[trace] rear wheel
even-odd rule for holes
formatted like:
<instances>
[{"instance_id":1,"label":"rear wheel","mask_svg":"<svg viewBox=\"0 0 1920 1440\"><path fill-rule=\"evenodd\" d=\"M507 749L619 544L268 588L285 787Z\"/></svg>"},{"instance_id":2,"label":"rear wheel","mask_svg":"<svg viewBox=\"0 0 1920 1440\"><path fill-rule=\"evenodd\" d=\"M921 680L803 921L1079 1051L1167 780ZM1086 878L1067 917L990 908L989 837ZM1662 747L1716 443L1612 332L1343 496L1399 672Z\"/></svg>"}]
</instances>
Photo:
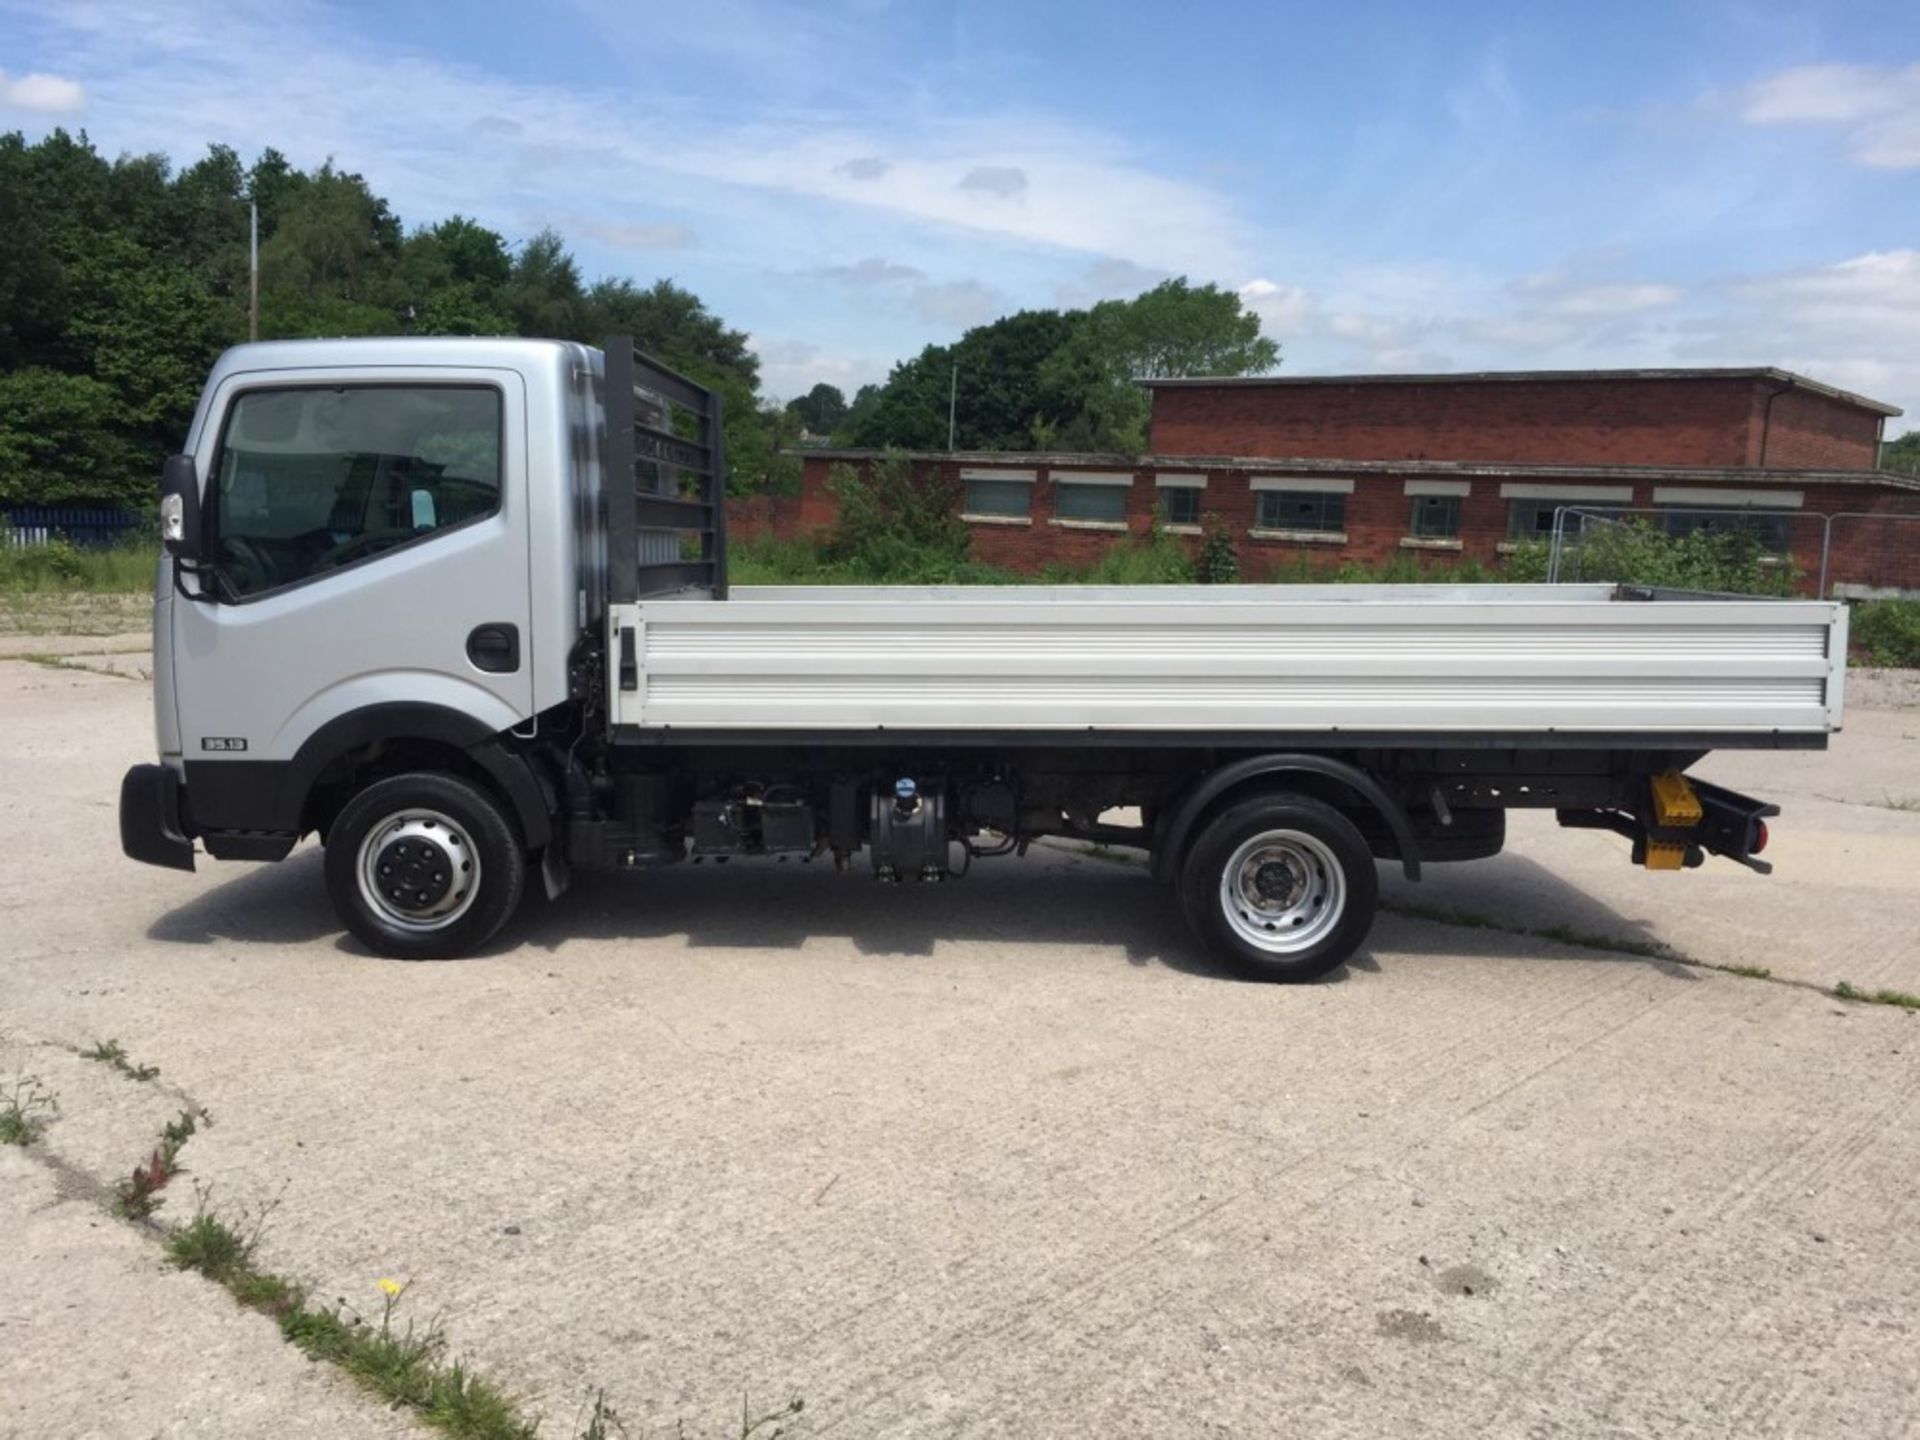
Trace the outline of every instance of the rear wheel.
<instances>
[{"instance_id":1,"label":"rear wheel","mask_svg":"<svg viewBox=\"0 0 1920 1440\"><path fill-rule=\"evenodd\" d=\"M408 959L454 958L471 953L494 935L518 906L527 868L519 839L501 806L489 794L464 779L420 771L375 782L348 801L328 833L325 860L328 887L336 913L351 933L379 954Z\"/></svg>"},{"instance_id":2,"label":"rear wheel","mask_svg":"<svg viewBox=\"0 0 1920 1440\"><path fill-rule=\"evenodd\" d=\"M1350 819L1324 802L1293 795L1266 795L1235 804L1214 818L1193 842L1182 865L1179 891L1193 930L1249 978L1284 982L1314 979L1340 966L1367 938L1377 905L1378 880L1368 843Z\"/></svg>"}]
</instances>

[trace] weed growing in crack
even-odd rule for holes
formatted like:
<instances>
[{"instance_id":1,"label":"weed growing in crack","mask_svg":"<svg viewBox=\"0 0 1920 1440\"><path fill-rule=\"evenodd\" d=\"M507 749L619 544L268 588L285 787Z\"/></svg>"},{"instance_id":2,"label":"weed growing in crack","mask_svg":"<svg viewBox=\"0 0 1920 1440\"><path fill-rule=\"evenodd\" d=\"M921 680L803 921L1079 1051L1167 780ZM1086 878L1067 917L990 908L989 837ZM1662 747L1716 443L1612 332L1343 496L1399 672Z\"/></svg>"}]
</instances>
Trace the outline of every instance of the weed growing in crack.
<instances>
[{"instance_id":1,"label":"weed growing in crack","mask_svg":"<svg viewBox=\"0 0 1920 1440\"><path fill-rule=\"evenodd\" d=\"M159 1067L142 1064L136 1065L130 1061L126 1052L117 1040L97 1041L92 1049L80 1052L81 1058L108 1064L131 1080L143 1082L156 1078L160 1073Z\"/></svg>"},{"instance_id":2,"label":"weed growing in crack","mask_svg":"<svg viewBox=\"0 0 1920 1440\"><path fill-rule=\"evenodd\" d=\"M196 1213L167 1237L166 1253L175 1266L196 1271L225 1288L238 1304L274 1318L284 1338L310 1358L331 1363L394 1408L409 1410L424 1424L459 1440L537 1440L538 1421L525 1418L513 1398L458 1360L449 1360L439 1318L420 1325L400 1314L412 1282L379 1279L380 1311L371 1321L342 1298L330 1306L310 1304L303 1287L291 1279L255 1268L254 1260L264 1225L280 1202L276 1200L232 1224L212 1211L210 1189L196 1188ZM629 1434L602 1388L594 1394L575 1424L577 1440L627 1440ZM778 1440L805 1406L800 1398L758 1417L743 1394L739 1440ZM180 1142L195 1132L191 1115L183 1115Z\"/></svg>"},{"instance_id":3,"label":"weed growing in crack","mask_svg":"<svg viewBox=\"0 0 1920 1440\"><path fill-rule=\"evenodd\" d=\"M205 1110L185 1110L163 1127L160 1140L146 1162L135 1167L128 1178L117 1183L115 1190L115 1211L123 1217L136 1220L150 1217L163 1202L160 1193L185 1169L177 1163L180 1151L201 1125L211 1126L211 1118Z\"/></svg>"},{"instance_id":4,"label":"weed growing in crack","mask_svg":"<svg viewBox=\"0 0 1920 1440\"><path fill-rule=\"evenodd\" d=\"M39 1138L58 1111L57 1097L43 1085L39 1077L21 1073L10 1082L0 1083L0 1144L26 1147Z\"/></svg>"},{"instance_id":5,"label":"weed growing in crack","mask_svg":"<svg viewBox=\"0 0 1920 1440\"><path fill-rule=\"evenodd\" d=\"M629 1435L616 1410L607 1403L605 1389L601 1388L595 1392L582 1410L583 1420L577 1417L575 1427L577 1434L576 1440L612 1440Z\"/></svg>"},{"instance_id":6,"label":"weed growing in crack","mask_svg":"<svg viewBox=\"0 0 1920 1440\"><path fill-rule=\"evenodd\" d=\"M1920 995L1891 988L1882 988L1872 991L1865 991L1844 980L1834 986L1830 994L1837 999L1858 1003L1883 1005L1911 1010L1920 1010Z\"/></svg>"},{"instance_id":7,"label":"weed growing in crack","mask_svg":"<svg viewBox=\"0 0 1920 1440\"><path fill-rule=\"evenodd\" d=\"M196 1206L194 1217L168 1235L165 1248L169 1260L179 1268L194 1270L230 1288L240 1281L260 1278L253 1273L252 1262L264 1224L279 1204L278 1199L243 1217L238 1227L228 1223L210 1210L211 1187L195 1186ZM272 1309L273 1294L263 1288L254 1300L244 1301L255 1308Z\"/></svg>"},{"instance_id":8,"label":"weed growing in crack","mask_svg":"<svg viewBox=\"0 0 1920 1440\"><path fill-rule=\"evenodd\" d=\"M796 1396L779 1409L754 1418L747 1397L743 1392L741 1427L738 1440L753 1440L765 1430L764 1440L776 1440L787 1433L784 1422L798 1417L804 1411L804 1400Z\"/></svg>"},{"instance_id":9,"label":"weed growing in crack","mask_svg":"<svg viewBox=\"0 0 1920 1440\"><path fill-rule=\"evenodd\" d=\"M459 1362L444 1360L445 1343L438 1318L420 1327L409 1318L402 1327L395 1318L409 1285L382 1280L382 1311L377 1324L370 1324L342 1299L332 1309L312 1308L297 1302L280 1317L283 1335L312 1358L328 1361L397 1408L411 1409L423 1423L466 1440L534 1440L538 1424L521 1418L512 1399Z\"/></svg>"}]
</instances>

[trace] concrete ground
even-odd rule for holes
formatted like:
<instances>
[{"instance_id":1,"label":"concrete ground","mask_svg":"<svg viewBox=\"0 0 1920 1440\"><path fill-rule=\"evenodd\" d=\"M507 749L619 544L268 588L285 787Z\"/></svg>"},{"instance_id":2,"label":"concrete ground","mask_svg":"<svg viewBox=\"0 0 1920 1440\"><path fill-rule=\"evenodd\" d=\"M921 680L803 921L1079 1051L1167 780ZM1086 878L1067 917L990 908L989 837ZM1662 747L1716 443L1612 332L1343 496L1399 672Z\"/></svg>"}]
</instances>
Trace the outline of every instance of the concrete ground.
<instances>
[{"instance_id":1,"label":"concrete ground","mask_svg":"<svg viewBox=\"0 0 1920 1440\"><path fill-rule=\"evenodd\" d=\"M1363 957L1324 985L1262 988L1221 977L1137 866L1058 850L982 867L963 884L893 890L791 864L586 879L558 904L534 903L485 958L414 966L369 957L337 935L310 848L281 866L152 871L118 856L113 813L120 771L151 752L150 701L134 642L89 640L62 662L0 661L0 754L8 781L0 840L0 1080L29 1071L58 1091L63 1112L39 1145L0 1156L0 1436L395 1436L407 1428L196 1277L166 1271L155 1238L106 1214L103 1193L182 1106L214 1116L182 1158L222 1208L271 1203L262 1260L368 1310L383 1275L414 1282L405 1304L567 1437L588 1389L604 1386L635 1436L734 1434L744 1391L759 1409L804 1396L797 1436L1902 1436L1920 1429L1920 1015L1835 1001L1810 985L1920 990L1920 699L1910 681L1856 679L1849 728L1828 755L1717 755L1704 773L1783 802L1768 879L1723 863L1681 876L1633 871L1616 840L1521 816L1508 854L1390 895L1519 928L1569 927L1587 946L1388 913ZM1710 962L1768 966L1785 985L1598 947L1655 943ZM138 1083L76 1053L110 1037L161 1074ZM184 1180L159 1218L192 1213Z\"/></svg>"}]
</instances>

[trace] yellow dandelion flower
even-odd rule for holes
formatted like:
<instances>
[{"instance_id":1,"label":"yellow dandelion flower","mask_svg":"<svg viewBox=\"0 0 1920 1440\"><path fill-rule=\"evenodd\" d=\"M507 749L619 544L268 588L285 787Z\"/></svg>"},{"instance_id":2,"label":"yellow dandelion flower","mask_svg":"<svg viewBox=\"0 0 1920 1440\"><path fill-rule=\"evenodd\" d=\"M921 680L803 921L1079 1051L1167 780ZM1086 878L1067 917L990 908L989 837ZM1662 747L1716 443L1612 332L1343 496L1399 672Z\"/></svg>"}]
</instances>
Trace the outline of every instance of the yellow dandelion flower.
<instances>
[{"instance_id":1,"label":"yellow dandelion flower","mask_svg":"<svg viewBox=\"0 0 1920 1440\"><path fill-rule=\"evenodd\" d=\"M403 1285L389 1278L381 1278L378 1282L378 1288L389 1296L397 1297L403 1289Z\"/></svg>"}]
</instances>

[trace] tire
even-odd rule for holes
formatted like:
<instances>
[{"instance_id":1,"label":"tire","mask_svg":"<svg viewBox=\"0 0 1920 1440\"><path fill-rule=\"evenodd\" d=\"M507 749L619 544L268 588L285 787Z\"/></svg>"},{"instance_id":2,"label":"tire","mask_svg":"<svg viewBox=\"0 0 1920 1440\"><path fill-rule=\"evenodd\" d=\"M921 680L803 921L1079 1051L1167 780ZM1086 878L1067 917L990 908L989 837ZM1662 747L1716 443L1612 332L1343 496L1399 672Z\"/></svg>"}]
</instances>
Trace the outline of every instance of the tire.
<instances>
[{"instance_id":1,"label":"tire","mask_svg":"<svg viewBox=\"0 0 1920 1440\"><path fill-rule=\"evenodd\" d=\"M1269 794L1236 803L1212 819L1191 844L1181 866L1179 891L1188 920L1196 934L1248 979L1297 983L1318 978L1339 967L1365 942L1378 905L1378 877L1368 843L1350 819L1324 802L1292 794Z\"/></svg>"},{"instance_id":2,"label":"tire","mask_svg":"<svg viewBox=\"0 0 1920 1440\"><path fill-rule=\"evenodd\" d=\"M495 935L517 908L525 885L526 861L518 834L501 805L490 794L466 780L440 773L418 772L379 780L353 796L339 813L327 837L325 860L327 887L337 916L353 935L378 954L400 959L451 959L470 955Z\"/></svg>"}]
</instances>

